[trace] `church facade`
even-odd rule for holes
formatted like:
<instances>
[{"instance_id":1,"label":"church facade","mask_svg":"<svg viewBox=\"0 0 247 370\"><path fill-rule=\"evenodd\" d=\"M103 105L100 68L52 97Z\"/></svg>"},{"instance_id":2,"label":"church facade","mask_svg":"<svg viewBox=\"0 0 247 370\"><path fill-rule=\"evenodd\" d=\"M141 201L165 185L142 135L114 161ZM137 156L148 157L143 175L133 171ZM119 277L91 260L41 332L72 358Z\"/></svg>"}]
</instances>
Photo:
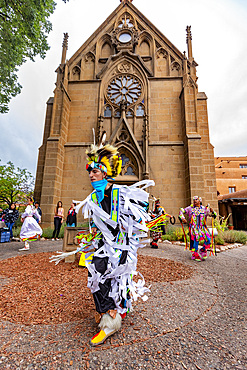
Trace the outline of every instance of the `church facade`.
<instances>
[{"instance_id":1,"label":"church facade","mask_svg":"<svg viewBox=\"0 0 247 370\"><path fill-rule=\"evenodd\" d=\"M207 110L207 98L204 92L199 92L197 82L196 63L193 57L191 29L187 26L187 53L182 53L128 0L122 0L120 4L106 20L69 60L66 60L68 34L64 35L61 63L57 69L57 78L54 96L48 100L45 123L43 141L39 151L35 189L35 198L40 201L43 212L43 223L52 224L54 207L60 199L66 211L73 200L83 200L92 190L85 167L86 161L85 150L106 131L108 143L118 146L123 162L122 172L115 182L122 184L130 184L143 179L153 179L156 184L150 193L161 199L161 203L169 214L177 216L179 208L189 205L194 195L202 196L203 204L209 204L217 210L217 198L213 147L210 143Z\"/></svg>"}]
</instances>

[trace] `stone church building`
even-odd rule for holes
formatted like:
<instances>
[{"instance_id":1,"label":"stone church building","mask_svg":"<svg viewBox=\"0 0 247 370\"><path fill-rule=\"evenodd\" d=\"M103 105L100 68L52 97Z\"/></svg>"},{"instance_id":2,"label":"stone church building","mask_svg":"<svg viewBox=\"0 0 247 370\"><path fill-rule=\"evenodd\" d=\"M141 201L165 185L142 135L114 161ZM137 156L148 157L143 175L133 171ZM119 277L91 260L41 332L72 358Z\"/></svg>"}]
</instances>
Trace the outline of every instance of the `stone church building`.
<instances>
[{"instance_id":1,"label":"stone church building","mask_svg":"<svg viewBox=\"0 0 247 370\"><path fill-rule=\"evenodd\" d=\"M191 28L187 26L187 53L182 53L133 5L132 0L121 0L119 5L69 60L66 59L68 35L64 35L61 63L56 70L57 78L54 96L48 99L47 106L43 142L39 150L35 191L35 198L40 201L43 213L43 223L52 224L54 213L54 207L60 199L67 214L72 199L83 200L92 190L88 176L85 169L86 159L85 151L93 141L95 131L96 142L104 129L107 133L108 142L117 146L122 157L123 163L122 172L115 182L123 184L130 184L143 179L153 179L157 185L150 190L154 197L161 197L161 203L168 213L178 216L179 207L190 205L193 195L200 195L203 199L203 205L208 203L217 210L217 198L213 147L209 140L207 101L205 93L198 90L196 69L197 64L193 58ZM82 221L81 214L78 221Z\"/></svg>"}]
</instances>

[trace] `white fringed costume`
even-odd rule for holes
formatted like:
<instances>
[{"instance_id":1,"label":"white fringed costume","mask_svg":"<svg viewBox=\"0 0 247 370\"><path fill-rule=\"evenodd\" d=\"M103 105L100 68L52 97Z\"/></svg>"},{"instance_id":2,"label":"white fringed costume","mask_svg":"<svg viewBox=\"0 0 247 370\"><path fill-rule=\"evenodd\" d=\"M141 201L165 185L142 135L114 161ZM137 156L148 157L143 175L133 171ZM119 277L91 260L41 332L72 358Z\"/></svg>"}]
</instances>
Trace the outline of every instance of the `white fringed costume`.
<instances>
[{"instance_id":1,"label":"white fringed costume","mask_svg":"<svg viewBox=\"0 0 247 370\"><path fill-rule=\"evenodd\" d=\"M20 237L22 241L39 239L38 238L42 235L42 229L34 218L34 214L35 216L39 221L41 218L36 208L32 205L28 205L25 210L21 217L24 219L23 225L22 225L20 233Z\"/></svg>"},{"instance_id":2,"label":"white fringed costume","mask_svg":"<svg viewBox=\"0 0 247 370\"><path fill-rule=\"evenodd\" d=\"M142 189L155 184L150 180L142 181L130 186L125 186L113 185L111 191L111 214L106 213L98 203L94 192L87 197L84 201L79 203L76 208L77 212L83 205L84 218L91 218L96 226L102 233L100 239L93 240L90 249L95 249L92 263L87 263L87 267L89 271L88 286L93 294L100 290L100 286L110 279L111 285L109 295L114 302L115 307L119 313L126 313L131 307L131 298L134 300L141 296L144 301L148 297L143 294L149 290L144 286L145 282L143 276L135 283L132 276L137 275L136 267L137 263L137 251L139 247L144 247L142 240L146 238L148 229L145 222L151 220L143 205L148 203L148 193ZM107 258L107 268L103 274L98 271L95 263L96 257L102 259ZM105 312L109 309L114 309L114 307L110 307L103 311L99 312ZM93 252L86 253L87 258ZM141 189L137 187L143 185ZM82 244L82 249L86 246ZM121 262L123 254L125 255Z\"/></svg>"}]
</instances>

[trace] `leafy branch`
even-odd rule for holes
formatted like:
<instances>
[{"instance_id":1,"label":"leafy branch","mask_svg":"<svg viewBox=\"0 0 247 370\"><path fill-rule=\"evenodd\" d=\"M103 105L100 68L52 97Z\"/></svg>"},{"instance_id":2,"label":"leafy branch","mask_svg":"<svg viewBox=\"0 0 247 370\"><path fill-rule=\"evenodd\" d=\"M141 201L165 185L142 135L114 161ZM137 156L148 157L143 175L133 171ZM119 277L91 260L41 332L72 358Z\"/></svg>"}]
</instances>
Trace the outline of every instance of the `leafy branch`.
<instances>
[{"instance_id":1,"label":"leafy branch","mask_svg":"<svg viewBox=\"0 0 247 370\"><path fill-rule=\"evenodd\" d=\"M0 165L0 201L9 205L14 202L24 202L28 196L29 196L33 193L34 185L34 178L30 172L26 169L22 169L18 167L16 169L12 162L9 162L5 165Z\"/></svg>"},{"instance_id":2,"label":"leafy branch","mask_svg":"<svg viewBox=\"0 0 247 370\"><path fill-rule=\"evenodd\" d=\"M11 99L21 92L21 86L18 82L17 72L19 67L29 59L34 61L35 56L40 55L41 58L45 58L46 53L49 49L47 38L49 33L52 29L52 25L49 19L50 15L55 11L56 3L52 0L0 0L0 113L7 113L9 109L9 103ZM69 0L61 0L66 4Z\"/></svg>"}]
</instances>

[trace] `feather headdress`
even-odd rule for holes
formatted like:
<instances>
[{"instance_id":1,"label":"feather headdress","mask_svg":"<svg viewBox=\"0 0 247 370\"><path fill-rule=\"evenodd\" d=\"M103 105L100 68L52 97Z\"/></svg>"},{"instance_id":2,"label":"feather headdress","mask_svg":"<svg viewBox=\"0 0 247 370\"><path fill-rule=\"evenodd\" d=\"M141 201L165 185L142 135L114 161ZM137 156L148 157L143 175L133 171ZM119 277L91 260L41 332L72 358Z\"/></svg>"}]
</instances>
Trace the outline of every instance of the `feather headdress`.
<instances>
[{"instance_id":1,"label":"feather headdress","mask_svg":"<svg viewBox=\"0 0 247 370\"><path fill-rule=\"evenodd\" d=\"M90 172L94 168L99 169L107 174L107 178L115 178L120 174L122 166L122 160L118 153L118 149L114 146L107 144L105 146L106 134L107 133L103 132L99 145L91 145L91 151L87 150L86 153L88 158L88 162L85 169Z\"/></svg>"}]
</instances>

